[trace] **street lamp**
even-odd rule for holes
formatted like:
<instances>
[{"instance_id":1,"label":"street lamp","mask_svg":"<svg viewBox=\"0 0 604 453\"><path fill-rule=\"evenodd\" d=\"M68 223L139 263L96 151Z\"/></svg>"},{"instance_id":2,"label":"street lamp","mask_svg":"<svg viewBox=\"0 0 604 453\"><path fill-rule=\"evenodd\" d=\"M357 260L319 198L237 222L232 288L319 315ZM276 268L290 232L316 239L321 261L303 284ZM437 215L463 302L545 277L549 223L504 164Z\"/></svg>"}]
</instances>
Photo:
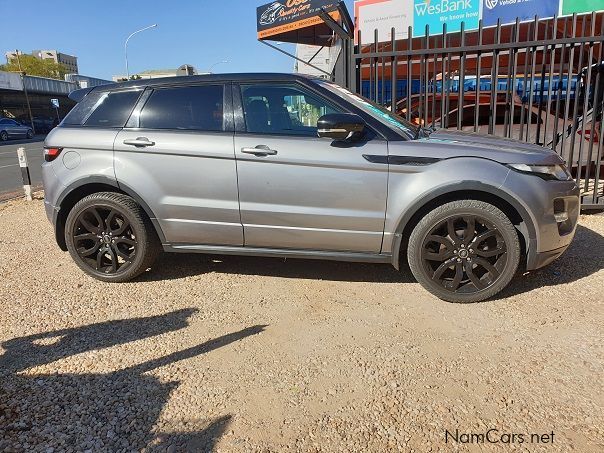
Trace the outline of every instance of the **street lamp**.
<instances>
[{"instance_id":1,"label":"street lamp","mask_svg":"<svg viewBox=\"0 0 604 453\"><path fill-rule=\"evenodd\" d=\"M134 32L129 35L126 40L124 45L125 57L127 73L127 78L129 81L130 77L128 60L127 51L127 45L129 40L136 34L149 29L157 27L157 24L152 24L152 25L145 27Z\"/></svg>"},{"instance_id":2,"label":"street lamp","mask_svg":"<svg viewBox=\"0 0 604 453\"><path fill-rule=\"evenodd\" d=\"M231 62L228 60L222 60L214 63L209 67L207 72L211 74L212 72L212 68L217 65L220 64L225 64Z\"/></svg>"}]
</instances>

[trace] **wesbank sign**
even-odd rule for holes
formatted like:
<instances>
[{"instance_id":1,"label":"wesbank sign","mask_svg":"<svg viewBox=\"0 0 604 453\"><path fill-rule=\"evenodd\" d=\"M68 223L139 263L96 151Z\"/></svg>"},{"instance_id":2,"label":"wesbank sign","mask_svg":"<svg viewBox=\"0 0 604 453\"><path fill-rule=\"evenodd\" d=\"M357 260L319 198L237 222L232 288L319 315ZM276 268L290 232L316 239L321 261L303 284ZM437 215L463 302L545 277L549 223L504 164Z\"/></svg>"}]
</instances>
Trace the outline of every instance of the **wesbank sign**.
<instances>
[{"instance_id":1,"label":"wesbank sign","mask_svg":"<svg viewBox=\"0 0 604 453\"><path fill-rule=\"evenodd\" d=\"M467 30L477 28L479 19L480 9L480 0L414 0L414 26L413 33L415 37L425 35L426 24L428 25L430 34L434 34L442 32L443 23L447 23L447 32L459 31L463 21Z\"/></svg>"},{"instance_id":2,"label":"wesbank sign","mask_svg":"<svg viewBox=\"0 0 604 453\"><path fill-rule=\"evenodd\" d=\"M373 42L374 30L378 29L381 41L390 41L391 28L395 28L396 35L402 37L407 31L409 26L413 26L413 37L424 37L427 25L430 35L441 34L446 22L448 32L459 31L464 21L466 30L474 30L478 28L479 19L483 18L483 25L487 27L496 25L499 20L503 24L514 23L517 17L521 21L533 21L536 14L541 19L550 18L556 15L569 15L573 13L585 13L604 10L604 0L355 0L355 14L357 21L357 30L362 29L363 41Z\"/></svg>"}]
</instances>

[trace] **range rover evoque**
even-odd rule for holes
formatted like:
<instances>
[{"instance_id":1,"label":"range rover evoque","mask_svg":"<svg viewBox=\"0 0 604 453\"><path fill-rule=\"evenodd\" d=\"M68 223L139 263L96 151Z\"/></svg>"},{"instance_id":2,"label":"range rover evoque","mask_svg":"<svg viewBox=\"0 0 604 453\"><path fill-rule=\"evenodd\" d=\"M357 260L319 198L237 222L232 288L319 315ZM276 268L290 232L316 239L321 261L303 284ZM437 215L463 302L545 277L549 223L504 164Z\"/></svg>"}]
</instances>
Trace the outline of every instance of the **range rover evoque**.
<instances>
[{"instance_id":1,"label":"range rover evoque","mask_svg":"<svg viewBox=\"0 0 604 453\"><path fill-rule=\"evenodd\" d=\"M290 257L385 263L398 268L407 262L414 276L429 292L449 302L475 302L494 296L508 284L521 264L525 270L541 268L562 254L574 236L579 210L579 191L559 155L543 148L513 140L462 132L421 129L366 99L324 79L282 74L223 74L135 81L74 91L70 96L79 103L46 138L43 168L46 211L60 248L69 252L82 271L105 282L126 282L150 268L160 251Z\"/></svg>"}]
</instances>

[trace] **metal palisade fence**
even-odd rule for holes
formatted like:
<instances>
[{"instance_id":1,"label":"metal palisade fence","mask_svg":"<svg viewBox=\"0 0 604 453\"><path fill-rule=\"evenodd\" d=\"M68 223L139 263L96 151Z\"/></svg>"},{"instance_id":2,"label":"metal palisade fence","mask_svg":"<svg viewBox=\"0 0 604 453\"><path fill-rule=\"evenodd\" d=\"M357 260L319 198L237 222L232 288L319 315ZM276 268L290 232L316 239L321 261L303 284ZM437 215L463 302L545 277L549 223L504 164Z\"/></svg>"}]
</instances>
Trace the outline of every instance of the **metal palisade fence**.
<instances>
[{"instance_id":1,"label":"metal palisade fence","mask_svg":"<svg viewBox=\"0 0 604 453\"><path fill-rule=\"evenodd\" d=\"M352 68L356 76L355 88L357 92L387 107L416 124L427 127L446 128L491 134L517 139L550 148L563 157L582 190L583 209L604 208L604 183L603 138L601 128L604 92L604 13L595 13L520 22L483 28L481 20L477 30L466 31L462 22L460 31L448 33L446 22L436 35L427 26L423 37L415 37L411 26L403 39L395 39L395 28L388 37L380 37L376 29L371 44L357 46ZM359 30L356 42L363 43Z\"/></svg>"}]
</instances>

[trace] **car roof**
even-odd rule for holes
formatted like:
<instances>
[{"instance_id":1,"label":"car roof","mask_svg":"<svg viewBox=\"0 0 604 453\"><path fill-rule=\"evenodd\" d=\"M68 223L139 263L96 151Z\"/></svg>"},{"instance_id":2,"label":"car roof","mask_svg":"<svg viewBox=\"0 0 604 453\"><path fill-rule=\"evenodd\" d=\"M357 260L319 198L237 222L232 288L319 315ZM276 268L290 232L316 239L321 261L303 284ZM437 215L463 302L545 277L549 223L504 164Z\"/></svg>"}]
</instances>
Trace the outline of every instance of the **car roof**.
<instances>
[{"instance_id":1,"label":"car roof","mask_svg":"<svg viewBox=\"0 0 604 453\"><path fill-rule=\"evenodd\" d=\"M211 74L187 76L167 77L135 80L113 84L99 86L94 89L96 91L109 91L129 87L146 87L170 85L178 85L202 82L241 82L267 80L276 81L290 81L314 79L318 77L299 74L277 73L225 73L223 74Z\"/></svg>"}]
</instances>

